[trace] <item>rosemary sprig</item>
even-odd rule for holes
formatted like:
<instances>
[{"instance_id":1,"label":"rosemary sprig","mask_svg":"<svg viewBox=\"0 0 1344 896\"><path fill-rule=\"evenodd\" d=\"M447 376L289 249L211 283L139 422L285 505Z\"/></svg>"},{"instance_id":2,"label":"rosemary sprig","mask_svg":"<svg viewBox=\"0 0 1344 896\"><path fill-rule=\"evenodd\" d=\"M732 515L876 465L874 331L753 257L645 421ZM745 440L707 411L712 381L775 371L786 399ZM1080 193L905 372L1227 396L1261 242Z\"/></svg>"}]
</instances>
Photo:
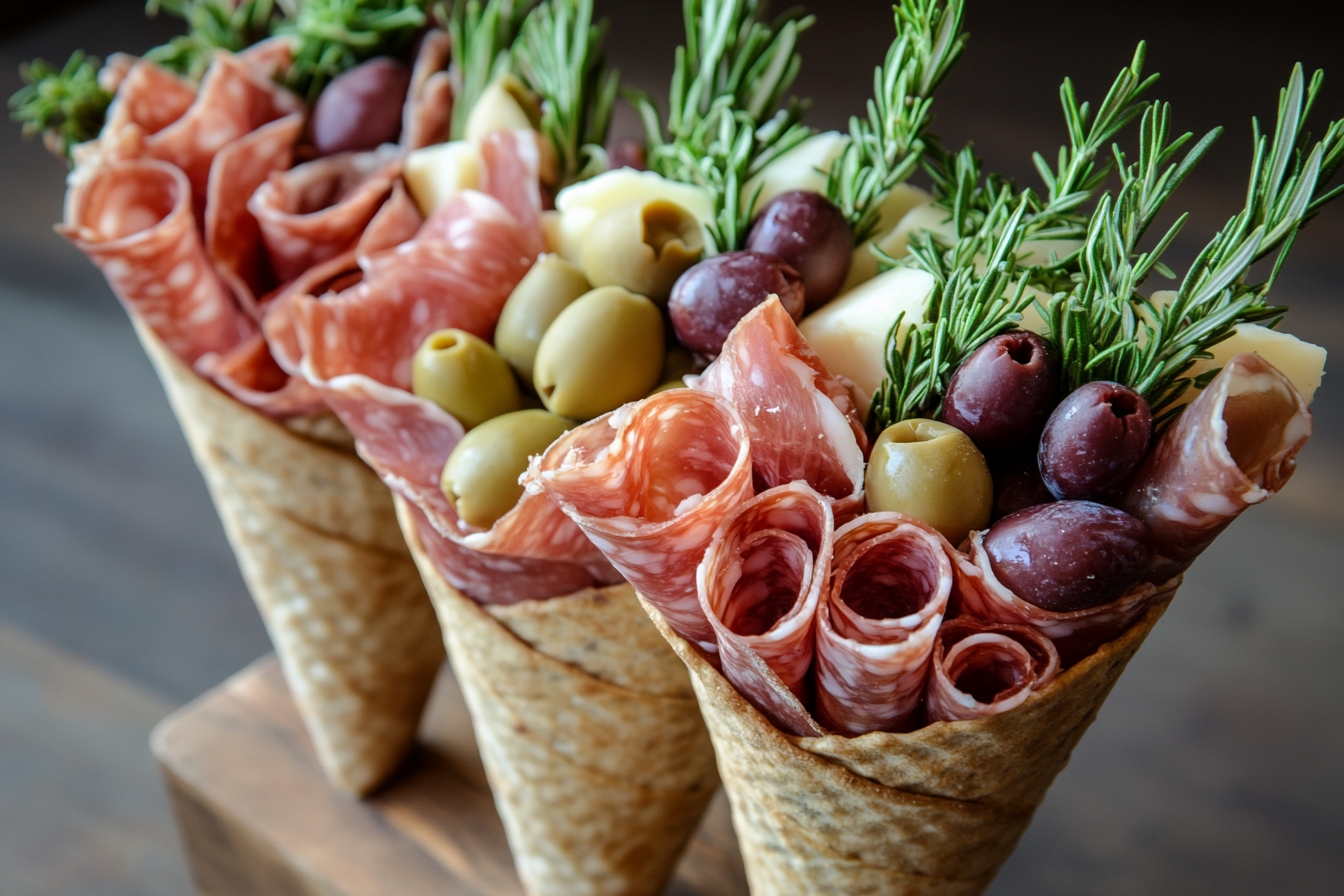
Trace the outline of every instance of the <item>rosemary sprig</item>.
<instances>
[{"instance_id":1,"label":"rosemary sprig","mask_svg":"<svg viewBox=\"0 0 1344 896\"><path fill-rule=\"evenodd\" d=\"M962 31L963 0L906 0L893 8L896 36L883 63L874 72L874 97L867 102L867 118L850 118L850 140L828 173L826 196L842 210L859 244L873 235L878 225L880 205L893 188L908 178L919 165L925 146L923 137L932 119L932 95L954 67L968 38Z\"/></svg>"},{"instance_id":2,"label":"rosemary sprig","mask_svg":"<svg viewBox=\"0 0 1344 896\"><path fill-rule=\"evenodd\" d=\"M274 29L275 34L291 35L297 38L294 61L285 77L285 84L313 103L331 79L361 62L379 56L397 56L405 51L427 23L424 0L304 0L298 6L293 19L280 22Z\"/></svg>"},{"instance_id":3,"label":"rosemary sprig","mask_svg":"<svg viewBox=\"0 0 1344 896\"><path fill-rule=\"evenodd\" d=\"M738 249L745 239L756 196L741 197L742 185L768 163L812 134L800 121L807 105L793 97L780 106L802 63L796 48L799 35L814 23L814 19L790 10L772 23L765 23L763 0L683 0L686 40L676 51L665 137L663 123L652 98L635 90L628 93L644 123L649 169L671 179L705 187L711 196L715 220L708 226L713 252Z\"/></svg>"},{"instance_id":4,"label":"rosemary sprig","mask_svg":"<svg viewBox=\"0 0 1344 896\"><path fill-rule=\"evenodd\" d=\"M217 49L237 52L266 37L284 15L271 0L148 0L145 13L152 18L162 11L187 21L189 33L171 39L168 43L152 49L146 53L146 58L198 81L210 63Z\"/></svg>"},{"instance_id":5,"label":"rosemary sprig","mask_svg":"<svg viewBox=\"0 0 1344 896\"><path fill-rule=\"evenodd\" d=\"M25 85L8 100L12 120L22 123L24 136L41 134L48 149L68 161L72 145L96 138L102 127L112 96L100 86L97 79L99 60L76 50L59 71L41 59L20 66L20 73Z\"/></svg>"},{"instance_id":6,"label":"rosemary sprig","mask_svg":"<svg viewBox=\"0 0 1344 896\"><path fill-rule=\"evenodd\" d=\"M606 72L606 61L601 49L608 22L592 23L592 0L546 0L526 18L514 49L514 64L525 83L542 97L541 130L555 150L560 170L559 188L601 172L606 167L605 145L619 82L617 71Z\"/></svg>"},{"instance_id":7,"label":"rosemary sprig","mask_svg":"<svg viewBox=\"0 0 1344 896\"><path fill-rule=\"evenodd\" d=\"M486 0L483 6L480 0L453 0L451 7L440 4L436 9L436 18L446 23L452 40L454 68L458 80L452 113L451 134L453 139L461 139L465 133L467 120L473 107L487 86L498 77L510 72L513 66L512 48L526 17L538 0Z\"/></svg>"}]
</instances>

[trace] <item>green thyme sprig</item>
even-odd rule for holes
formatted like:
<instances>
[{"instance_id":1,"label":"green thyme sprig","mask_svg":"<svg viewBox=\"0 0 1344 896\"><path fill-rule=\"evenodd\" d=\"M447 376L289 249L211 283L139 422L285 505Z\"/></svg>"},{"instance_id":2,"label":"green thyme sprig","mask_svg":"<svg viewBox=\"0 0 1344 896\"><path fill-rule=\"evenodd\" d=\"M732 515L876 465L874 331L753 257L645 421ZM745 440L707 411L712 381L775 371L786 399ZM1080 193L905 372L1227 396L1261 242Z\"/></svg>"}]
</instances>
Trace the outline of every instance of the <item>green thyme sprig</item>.
<instances>
[{"instance_id":1,"label":"green thyme sprig","mask_svg":"<svg viewBox=\"0 0 1344 896\"><path fill-rule=\"evenodd\" d=\"M454 69L457 79L450 132L453 139L460 139L465 135L467 119L486 87L497 78L512 71L513 65L512 49L526 18L538 0L488 0L483 4L478 0L453 0L451 6L439 5L435 18L445 22L451 37Z\"/></svg>"},{"instance_id":2,"label":"green thyme sprig","mask_svg":"<svg viewBox=\"0 0 1344 896\"><path fill-rule=\"evenodd\" d=\"M152 49L145 54L147 58L193 80L201 78L217 50L237 52L268 36L271 29L285 18L272 0L148 0L145 13L152 18L162 11L183 19L188 24L188 32Z\"/></svg>"},{"instance_id":3,"label":"green thyme sprig","mask_svg":"<svg viewBox=\"0 0 1344 896\"><path fill-rule=\"evenodd\" d=\"M96 138L101 129L112 96L98 84L99 60L76 50L60 70L39 59L20 66L20 75L26 85L11 96L8 102L12 119L21 123L25 136L41 134L48 150L68 161L72 145Z\"/></svg>"},{"instance_id":4,"label":"green thyme sprig","mask_svg":"<svg viewBox=\"0 0 1344 896\"><path fill-rule=\"evenodd\" d=\"M555 150L559 167L559 188L600 173L606 166L605 146L619 83L619 73L607 70L602 47L608 22L592 23L592 0L546 0L526 18L514 49L514 65L525 83L542 97L541 131Z\"/></svg>"},{"instance_id":5,"label":"green thyme sprig","mask_svg":"<svg viewBox=\"0 0 1344 896\"><path fill-rule=\"evenodd\" d=\"M963 0L906 0L893 8L897 36L889 47L884 65L877 67L874 74L874 97L867 102L867 119L851 117L849 142L829 170L825 195L840 208L850 225L857 244L871 237L878 227L881 203L894 187L908 179L920 163L925 146L923 138L931 122L933 93L956 65L968 37L962 30Z\"/></svg>"},{"instance_id":6,"label":"green thyme sprig","mask_svg":"<svg viewBox=\"0 0 1344 896\"><path fill-rule=\"evenodd\" d=\"M707 188L711 197L715 220L708 227L713 251L737 250L745 240L756 195L741 197L742 186L767 164L811 135L811 130L800 123L807 104L795 98L783 101L802 64L796 48L799 35L815 21L792 10L770 23L765 22L762 0L683 0L686 41L676 52L666 127L652 98L638 91L627 92L644 121L649 169L671 179Z\"/></svg>"},{"instance_id":7,"label":"green thyme sprig","mask_svg":"<svg viewBox=\"0 0 1344 896\"><path fill-rule=\"evenodd\" d=\"M379 56L401 56L426 25L425 0L302 0L293 18L279 23L272 33L292 36L297 40L293 62L284 79L287 86L304 96L311 105L331 79L364 61Z\"/></svg>"}]
</instances>

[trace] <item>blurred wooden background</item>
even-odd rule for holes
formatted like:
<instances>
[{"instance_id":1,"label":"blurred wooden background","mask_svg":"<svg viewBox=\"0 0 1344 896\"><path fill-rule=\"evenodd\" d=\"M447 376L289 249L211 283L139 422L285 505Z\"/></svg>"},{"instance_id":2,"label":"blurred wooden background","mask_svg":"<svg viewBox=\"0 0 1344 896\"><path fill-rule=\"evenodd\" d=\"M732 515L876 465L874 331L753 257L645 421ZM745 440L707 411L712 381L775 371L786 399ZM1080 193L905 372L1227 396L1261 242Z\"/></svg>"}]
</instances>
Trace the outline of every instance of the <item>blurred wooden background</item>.
<instances>
[{"instance_id":1,"label":"blurred wooden background","mask_svg":"<svg viewBox=\"0 0 1344 896\"><path fill-rule=\"evenodd\" d=\"M0 126L0 639L0 891L6 895L183 893L189 886L144 739L154 720L263 654L269 646L175 423L118 305L94 268L49 229L60 217L64 171L41 147ZM1235 525L1195 567L1175 605L1125 676L991 892L995 894L1185 894L1336 893L1344 876L1344 650L1344 550L1344 391L1327 377L1315 404L1317 434L1288 490ZM1065 137L1056 90L1065 74L1095 103L1141 37L1148 40L1148 69L1164 73L1152 95L1172 102L1176 127L1200 132L1224 124L1225 137L1172 203L1193 214L1173 258L1184 263L1241 204L1250 154L1250 115L1270 123L1293 61L1328 69L1317 125L1344 116L1344 31L1338 2L1265 4L1122 2L1013 4L970 0L971 46L936 101L937 129L951 147L972 140L991 166L1033 184L1032 150L1052 156ZM140 0L9 1L0 10L0 94L18 89L18 62L40 56L59 64L77 47L97 55L143 51L179 30L175 19L145 20ZM804 67L794 91L814 99L810 121L820 128L841 128L862 106L891 35L889 4L877 0L813 2L820 21L803 39ZM1344 204L1341 200L1302 234L1275 294L1292 308L1285 329L1344 354ZM629 81L662 97L682 24L677 0L610 0L609 54ZM623 112L617 130L634 135L634 116Z\"/></svg>"}]
</instances>

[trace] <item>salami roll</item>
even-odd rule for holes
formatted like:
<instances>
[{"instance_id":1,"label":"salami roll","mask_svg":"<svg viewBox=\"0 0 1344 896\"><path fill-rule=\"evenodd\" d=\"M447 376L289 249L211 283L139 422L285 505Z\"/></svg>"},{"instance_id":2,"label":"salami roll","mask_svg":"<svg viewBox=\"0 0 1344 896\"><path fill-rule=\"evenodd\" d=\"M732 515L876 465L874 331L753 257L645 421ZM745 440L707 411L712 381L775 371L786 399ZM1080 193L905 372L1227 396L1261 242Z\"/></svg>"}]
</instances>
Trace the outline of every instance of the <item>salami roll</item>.
<instances>
[{"instance_id":1,"label":"salami roll","mask_svg":"<svg viewBox=\"0 0 1344 896\"><path fill-rule=\"evenodd\" d=\"M929 722L968 720L1006 712L1019 706L1033 693L1047 687L1059 670L1059 658L1052 642L1031 627L988 622L970 617L961 617L943 624L936 637L926 699L926 717Z\"/></svg>"},{"instance_id":2,"label":"salami roll","mask_svg":"<svg viewBox=\"0 0 1344 896\"><path fill-rule=\"evenodd\" d=\"M401 146L409 152L449 139L454 97L450 76L446 69L451 57L451 39L443 29L430 29L421 39L402 112Z\"/></svg>"},{"instance_id":3,"label":"salami roll","mask_svg":"<svg viewBox=\"0 0 1344 896\"><path fill-rule=\"evenodd\" d=\"M139 317L178 358L191 365L208 352L226 354L256 332L254 323L240 311L207 256L194 220L190 182L180 169L161 161L142 159L101 165L80 181L70 201L69 218L58 230L94 261L128 311Z\"/></svg>"},{"instance_id":4,"label":"salami roll","mask_svg":"<svg viewBox=\"0 0 1344 896\"><path fill-rule=\"evenodd\" d=\"M737 506L752 496L751 447L740 415L725 400L711 393L672 389L620 409L577 428L533 461L526 478L528 492L544 492L574 520L643 598L661 610L675 630L712 654L717 639L697 598L697 568L718 527Z\"/></svg>"},{"instance_id":5,"label":"salami roll","mask_svg":"<svg viewBox=\"0 0 1344 896\"><path fill-rule=\"evenodd\" d=\"M149 60L139 59L133 62L113 91L115 95L109 107L102 134L117 133L133 125L145 135L155 134L182 117L195 101L198 92L194 86L170 71Z\"/></svg>"},{"instance_id":6,"label":"salami roll","mask_svg":"<svg viewBox=\"0 0 1344 896\"><path fill-rule=\"evenodd\" d=\"M896 513L869 513L837 530L829 589L817 615L817 715L826 728L852 737L873 731L905 731L916 721L935 638L953 592L956 552L937 531L915 519Z\"/></svg>"},{"instance_id":7,"label":"salami roll","mask_svg":"<svg viewBox=\"0 0 1344 896\"><path fill-rule=\"evenodd\" d=\"M1311 437L1312 415L1301 395L1286 376L1258 355L1245 353L1233 357L1215 378L1164 433L1134 477L1120 506L1147 525L1156 557L1150 579L1156 582L1180 574L1247 507L1264 501L1281 489L1295 471L1295 456Z\"/></svg>"},{"instance_id":8,"label":"salami roll","mask_svg":"<svg viewBox=\"0 0 1344 896\"><path fill-rule=\"evenodd\" d=\"M816 611L828 578L834 533L830 503L802 481L768 490L743 504L726 519L706 551L697 571L698 601L716 634L724 675L745 698L783 730L801 736L824 734L805 707L811 702L810 677L815 644L814 629Z\"/></svg>"},{"instance_id":9,"label":"salami roll","mask_svg":"<svg viewBox=\"0 0 1344 896\"><path fill-rule=\"evenodd\" d=\"M825 497L841 502L835 513L838 523L861 508L867 440L853 400L846 386L831 376L776 297L769 298L741 320L728 337L718 358L698 377L688 379L690 388L717 393L734 405L746 423L752 446L753 477L759 490L803 479Z\"/></svg>"}]
</instances>

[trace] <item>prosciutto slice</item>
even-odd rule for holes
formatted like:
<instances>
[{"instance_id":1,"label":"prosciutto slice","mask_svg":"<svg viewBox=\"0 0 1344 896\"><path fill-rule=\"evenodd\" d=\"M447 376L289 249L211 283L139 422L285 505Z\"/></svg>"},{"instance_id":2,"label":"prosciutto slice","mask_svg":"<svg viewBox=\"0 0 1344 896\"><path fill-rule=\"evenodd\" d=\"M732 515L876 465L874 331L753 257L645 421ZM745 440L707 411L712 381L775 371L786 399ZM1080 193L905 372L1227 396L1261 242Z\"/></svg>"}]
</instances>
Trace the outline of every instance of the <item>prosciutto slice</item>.
<instances>
[{"instance_id":1,"label":"prosciutto slice","mask_svg":"<svg viewBox=\"0 0 1344 896\"><path fill-rule=\"evenodd\" d=\"M809 678L814 651L814 617L828 577L834 534L830 503L802 481L765 491L730 513L711 542L697 570L698 603L716 633L723 674L743 696L780 729L799 736L819 736L825 734L804 707L811 701Z\"/></svg>"},{"instance_id":2,"label":"prosciutto slice","mask_svg":"<svg viewBox=\"0 0 1344 896\"><path fill-rule=\"evenodd\" d=\"M269 416L279 419L320 413L327 409L321 394L303 378L291 376L277 364L263 335L257 332L226 355L206 354L197 362L196 370L239 401Z\"/></svg>"},{"instance_id":3,"label":"prosciutto slice","mask_svg":"<svg viewBox=\"0 0 1344 896\"><path fill-rule=\"evenodd\" d=\"M82 178L71 199L67 221L58 230L93 260L127 309L140 317L177 356L190 365L207 353L227 353L256 332L254 323L240 311L205 253L195 222L190 182L179 168L150 158L101 165Z\"/></svg>"},{"instance_id":4,"label":"prosciutto slice","mask_svg":"<svg viewBox=\"0 0 1344 896\"><path fill-rule=\"evenodd\" d=\"M926 699L926 717L929 722L974 719L1009 711L1022 704L1030 695L1048 685L1059 669L1059 657L1052 642L1032 627L989 622L969 617L961 617L946 623L940 628L935 643Z\"/></svg>"},{"instance_id":5,"label":"prosciutto slice","mask_svg":"<svg viewBox=\"0 0 1344 896\"><path fill-rule=\"evenodd\" d=\"M720 394L736 407L746 423L752 445L753 474L758 490L799 480L807 481L818 493L841 502L835 517L841 521L861 508L867 438L848 388L829 374L819 356L812 350L778 300L772 296L742 319L728 337L718 358L699 377L687 378L691 388Z\"/></svg>"},{"instance_id":6,"label":"prosciutto slice","mask_svg":"<svg viewBox=\"0 0 1344 896\"><path fill-rule=\"evenodd\" d=\"M454 95L450 76L446 70L451 56L451 40L447 32L440 29L432 29L423 36L418 50L406 99L403 107L401 141L402 148L410 151L449 140Z\"/></svg>"},{"instance_id":7,"label":"prosciutto slice","mask_svg":"<svg viewBox=\"0 0 1344 896\"><path fill-rule=\"evenodd\" d=\"M287 171L274 171L266 181L255 186L246 206L259 223L266 250L279 281L288 282L309 269L353 247L388 198L401 170L401 151L389 145L370 152L337 154L308 162Z\"/></svg>"},{"instance_id":8,"label":"prosciutto slice","mask_svg":"<svg viewBox=\"0 0 1344 896\"><path fill-rule=\"evenodd\" d=\"M1287 377L1258 355L1243 353L1234 357L1164 433L1132 481L1120 507L1147 524L1156 556L1150 579L1158 583L1181 573L1246 507L1263 501L1281 489L1295 471L1295 456L1311 437L1313 417L1304 400Z\"/></svg>"},{"instance_id":9,"label":"prosciutto slice","mask_svg":"<svg viewBox=\"0 0 1344 896\"><path fill-rule=\"evenodd\" d=\"M851 737L874 731L907 731L916 720L936 636L952 594L957 553L935 529L902 514L885 512L863 515L837 530L829 590L817 614L817 714L823 726Z\"/></svg>"},{"instance_id":10,"label":"prosciutto slice","mask_svg":"<svg viewBox=\"0 0 1344 896\"><path fill-rule=\"evenodd\" d=\"M1053 641L1065 669L1093 652L1097 647L1119 636L1148 608L1159 588L1148 582L1136 584L1114 601L1082 610L1063 612L1046 610L1020 598L998 580L993 571L988 554L983 545L983 532L972 532L969 538L970 569L963 566L967 574L959 580L956 600L958 612L990 621L1031 626Z\"/></svg>"},{"instance_id":11,"label":"prosciutto slice","mask_svg":"<svg viewBox=\"0 0 1344 896\"><path fill-rule=\"evenodd\" d=\"M528 492L544 492L574 520L624 577L666 617L672 628L710 654L716 650L716 635L701 608L697 594L697 568L718 527L737 506L752 496L750 444L740 415L727 401L711 393L672 389L584 424L533 461L526 478Z\"/></svg>"}]
</instances>

